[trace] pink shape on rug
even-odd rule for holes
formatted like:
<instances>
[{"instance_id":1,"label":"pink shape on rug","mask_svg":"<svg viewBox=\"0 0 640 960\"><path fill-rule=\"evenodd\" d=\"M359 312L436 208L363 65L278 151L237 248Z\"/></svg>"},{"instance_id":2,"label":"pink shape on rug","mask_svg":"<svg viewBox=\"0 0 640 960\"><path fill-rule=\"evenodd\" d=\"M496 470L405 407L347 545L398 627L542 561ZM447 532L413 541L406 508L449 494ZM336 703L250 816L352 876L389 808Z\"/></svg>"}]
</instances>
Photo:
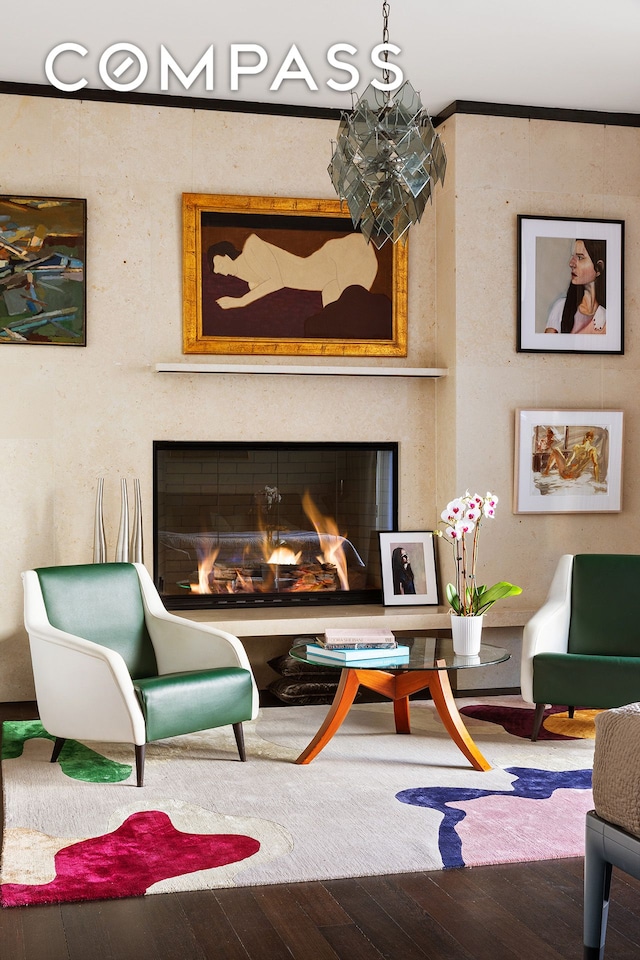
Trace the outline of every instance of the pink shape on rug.
<instances>
[{"instance_id":1,"label":"pink shape on rug","mask_svg":"<svg viewBox=\"0 0 640 960\"><path fill-rule=\"evenodd\" d=\"M55 857L56 879L42 885L2 884L0 898L3 906L10 906L141 896L151 885L168 878L237 862L253 855L260 849L260 842L250 836L231 834L188 834L176 830L167 814L159 811L144 811L130 816L113 832L94 838L80 841L60 850Z\"/></svg>"},{"instance_id":2,"label":"pink shape on rug","mask_svg":"<svg viewBox=\"0 0 640 960\"><path fill-rule=\"evenodd\" d=\"M534 799L515 796L492 795L469 801L453 802L448 805L465 811L466 817L455 827L462 844L462 855L466 865L474 865L581 856L584 852L585 815L594 806L591 790L556 789L548 799Z\"/></svg>"}]
</instances>

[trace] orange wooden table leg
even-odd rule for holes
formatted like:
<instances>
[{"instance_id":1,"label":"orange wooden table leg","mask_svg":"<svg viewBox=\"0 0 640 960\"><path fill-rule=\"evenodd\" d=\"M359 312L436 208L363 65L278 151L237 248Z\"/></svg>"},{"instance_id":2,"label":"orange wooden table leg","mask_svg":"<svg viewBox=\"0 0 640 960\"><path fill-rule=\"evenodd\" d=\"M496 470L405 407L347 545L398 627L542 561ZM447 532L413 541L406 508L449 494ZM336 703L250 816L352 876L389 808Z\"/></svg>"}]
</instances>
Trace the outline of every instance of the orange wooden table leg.
<instances>
[{"instance_id":1,"label":"orange wooden table leg","mask_svg":"<svg viewBox=\"0 0 640 960\"><path fill-rule=\"evenodd\" d=\"M396 733L401 734L411 734L410 725L409 697L400 697L393 702Z\"/></svg>"},{"instance_id":2,"label":"orange wooden table leg","mask_svg":"<svg viewBox=\"0 0 640 960\"><path fill-rule=\"evenodd\" d=\"M332 738L341 725L354 701L359 685L356 670L342 669L340 681L334 699L325 719L314 738L296 760L296 764L308 764L326 745Z\"/></svg>"},{"instance_id":3,"label":"orange wooden table leg","mask_svg":"<svg viewBox=\"0 0 640 960\"><path fill-rule=\"evenodd\" d=\"M446 669L435 670L429 682L429 688L437 711L449 735L476 770L485 771L490 770L491 766L478 749L463 722L454 699ZM443 667L445 662L441 662Z\"/></svg>"}]
</instances>

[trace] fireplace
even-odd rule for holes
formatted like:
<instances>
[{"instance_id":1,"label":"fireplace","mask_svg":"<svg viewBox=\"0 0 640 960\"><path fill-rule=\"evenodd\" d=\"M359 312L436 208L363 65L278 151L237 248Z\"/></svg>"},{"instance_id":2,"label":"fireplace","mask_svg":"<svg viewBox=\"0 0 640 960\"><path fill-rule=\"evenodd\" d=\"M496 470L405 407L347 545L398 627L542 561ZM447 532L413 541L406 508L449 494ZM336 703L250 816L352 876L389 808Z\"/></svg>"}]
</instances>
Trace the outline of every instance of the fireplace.
<instances>
[{"instance_id":1,"label":"fireplace","mask_svg":"<svg viewBox=\"0 0 640 960\"><path fill-rule=\"evenodd\" d=\"M154 446L154 577L167 608L179 608L330 604L381 603L382 597L378 531L397 530L398 502L398 448L396 443L311 443L155 441Z\"/></svg>"}]
</instances>

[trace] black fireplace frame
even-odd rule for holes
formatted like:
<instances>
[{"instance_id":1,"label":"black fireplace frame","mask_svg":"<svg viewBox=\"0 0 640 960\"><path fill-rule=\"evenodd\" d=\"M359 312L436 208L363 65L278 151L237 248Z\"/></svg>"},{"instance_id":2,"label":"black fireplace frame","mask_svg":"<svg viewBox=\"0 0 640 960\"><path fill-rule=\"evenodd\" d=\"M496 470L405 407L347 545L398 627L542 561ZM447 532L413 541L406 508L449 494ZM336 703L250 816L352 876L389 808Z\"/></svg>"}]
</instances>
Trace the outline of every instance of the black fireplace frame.
<instances>
[{"instance_id":1,"label":"black fireplace frame","mask_svg":"<svg viewBox=\"0 0 640 960\"><path fill-rule=\"evenodd\" d=\"M390 496L392 520L391 529L397 529L399 496L399 444L395 441L315 441L178 441L162 440L153 442L153 561L154 581L166 607L170 609L225 609L293 607L310 608L331 605L349 606L359 604L382 604L382 589L375 588L284 593L201 594L189 593L183 595L165 594L159 567L159 549L158 458L160 453L169 449L203 451L214 448L228 452L251 450L288 451L312 451L321 448L326 451L385 451L391 453L391 468L390 473L391 489Z\"/></svg>"}]
</instances>

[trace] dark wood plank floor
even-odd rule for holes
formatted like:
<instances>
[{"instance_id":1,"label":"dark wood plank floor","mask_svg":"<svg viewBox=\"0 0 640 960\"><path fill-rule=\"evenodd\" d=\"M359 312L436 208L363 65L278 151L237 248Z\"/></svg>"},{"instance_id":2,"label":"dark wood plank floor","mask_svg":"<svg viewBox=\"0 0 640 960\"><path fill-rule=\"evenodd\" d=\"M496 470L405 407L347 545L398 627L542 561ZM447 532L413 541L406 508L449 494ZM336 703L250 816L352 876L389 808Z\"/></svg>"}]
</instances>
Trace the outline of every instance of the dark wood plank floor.
<instances>
[{"instance_id":1,"label":"dark wood plank floor","mask_svg":"<svg viewBox=\"0 0 640 960\"><path fill-rule=\"evenodd\" d=\"M3 909L0 913L0 957L4 960L261 960L471 960L579 960L582 956L582 859L571 859L468 869L164 895L89 903ZM606 960L640 960L640 883L614 870ZM34 704L0 704L0 719L30 719L35 716Z\"/></svg>"}]
</instances>

